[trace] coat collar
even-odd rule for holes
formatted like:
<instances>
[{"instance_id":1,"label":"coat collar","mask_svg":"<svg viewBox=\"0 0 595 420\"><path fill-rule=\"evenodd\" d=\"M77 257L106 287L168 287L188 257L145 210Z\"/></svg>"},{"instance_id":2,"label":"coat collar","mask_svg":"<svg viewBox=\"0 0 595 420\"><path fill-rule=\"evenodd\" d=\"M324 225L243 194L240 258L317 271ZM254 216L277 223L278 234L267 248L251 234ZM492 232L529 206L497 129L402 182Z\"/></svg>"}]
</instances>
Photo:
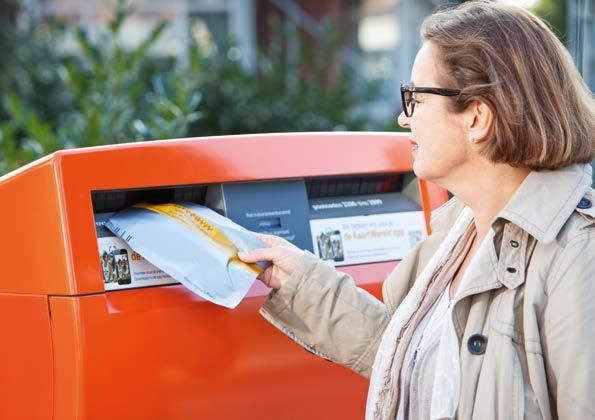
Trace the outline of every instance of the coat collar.
<instances>
[{"instance_id":1,"label":"coat collar","mask_svg":"<svg viewBox=\"0 0 595 420\"><path fill-rule=\"evenodd\" d=\"M534 171L528 175L505 207L498 214L488 234L484 239L476 255L481 253L485 265L468 266L467 280L461 284L461 289L457 295L457 302L468 296L499 287L503 285L510 289L516 288L525 281L526 257L531 235L536 241L546 244L553 242L568 219L575 210L581 199L590 193L592 168L587 164L574 164L554 171ZM454 197L432 213L432 230L440 236L447 234L465 206L458 198ZM510 244L517 242L517 247L507 246L507 251L497 255L494 241L497 230L502 235L500 243ZM493 270L495 276L486 275L486 270Z\"/></svg>"},{"instance_id":2,"label":"coat collar","mask_svg":"<svg viewBox=\"0 0 595 420\"><path fill-rule=\"evenodd\" d=\"M576 208L580 201L590 189L592 181L592 167L588 164L573 164L553 171L533 171L525 179L507 205L499 213L496 219L500 218L508 220L521 228L540 242L546 244L553 242L563 226Z\"/></svg>"}]
</instances>

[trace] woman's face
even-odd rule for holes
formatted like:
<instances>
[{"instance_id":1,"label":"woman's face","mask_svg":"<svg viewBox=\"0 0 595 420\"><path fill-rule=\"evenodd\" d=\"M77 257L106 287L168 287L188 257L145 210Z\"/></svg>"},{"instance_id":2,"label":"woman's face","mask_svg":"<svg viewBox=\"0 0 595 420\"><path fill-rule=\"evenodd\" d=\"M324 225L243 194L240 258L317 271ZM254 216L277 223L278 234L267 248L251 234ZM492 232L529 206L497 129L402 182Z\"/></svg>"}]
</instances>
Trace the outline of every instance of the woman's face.
<instances>
[{"instance_id":1,"label":"woman's face","mask_svg":"<svg viewBox=\"0 0 595 420\"><path fill-rule=\"evenodd\" d=\"M450 99L442 96L422 93L415 93L416 104L412 117L407 117L403 112L399 115L398 122L402 127L410 128L411 132L413 162L413 170L418 177L446 186L448 178L456 178L457 174L464 174L465 169L468 165L471 152L468 132L466 128L469 115L464 112L460 114L449 112L447 104ZM452 88L452 86L441 86L438 75L441 69L437 59L436 48L430 42L425 42L416 56L412 70L412 77L411 81L414 86Z\"/></svg>"}]
</instances>

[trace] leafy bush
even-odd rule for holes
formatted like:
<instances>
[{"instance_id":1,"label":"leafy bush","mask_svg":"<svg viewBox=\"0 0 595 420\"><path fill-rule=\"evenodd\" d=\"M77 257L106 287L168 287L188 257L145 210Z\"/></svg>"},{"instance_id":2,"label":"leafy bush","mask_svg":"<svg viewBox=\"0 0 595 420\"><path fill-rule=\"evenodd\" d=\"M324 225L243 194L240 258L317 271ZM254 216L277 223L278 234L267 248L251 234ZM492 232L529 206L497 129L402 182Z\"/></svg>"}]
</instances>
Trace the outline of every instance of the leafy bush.
<instances>
[{"instance_id":1,"label":"leafy bush","mask_svg":"<svg viewBox=\"0 0 595 420\"><path fill-rule=\"evenodd\" d=\"M195 48L189 51L192 71L201 74L201 90L203 94L202 118L193 127L195 134L217 134L349 130L362 130L370 123L361 110L364 105L375 97L379 86L360 82L350 69L341 66L339 55L342 37L329 25L325 25L324 43L317 45L302 35L293 24L276 22L273 31L273 42L268 51L260 51L257 62L257 71L253 74L246 71L238 61L228 57L237 57L236 47L231 42L218 57L206 59ZM294 55L286 53L289 40L293 40L295 51Z\"/></svg>"},{"instance_id":2,"label":"leafy bush","mask_svg":"<svg viewBox=\"0 0 595 420\"><path fill-rule=\"evenodd\" d=\"M128 11L124 1L119 1L114 18L97 38L93 39L81 28L75 33L79 55L72 57L60 57L47 46L46 42L56 36L56 30L46 30L41 36L29 30L22 60L14 64L9 82L10 92L2 98L3 111L9 117L0 124L1 171L5 171L59 149L157 138L180 137L187 133L189 124L199 116L195 111L200 98L196 78L182 77L183 71L177 63L169 66L161 73L149 55L149 50L161 35L166 25L163 21L156 25L146 39L133 50L124 49L120 40L120 32ZM16 37L22 36L15 30Z\"/></svg>"},{"instance_id":3,"label":"leafy bush","mask_svg":"<svg viewBox=\"0 0 595 420\"><path fill-rule=\"evenodd\" d=\"M0 173L6 172L32 160L59 149L132 141L193 136L267 132L310 131L345 129L356 130L366 128L368 123L361 110L375 94L375 87L357 82L351 71L341 67L339 57L340 36L327 25L325 40L321 46L306 38L293 25L277 23L270 50L259 52L257 72L249 72L240 65L238 48L231 41L214 56L205 56L196 45L189 45L181 58L157 59L150 54L151 48L162 35L167 23L158 23L142 43L132 49L125 48L120 41L122 25L131 12L123 0L119 0L112 21L94 38L81 28L76 33L77 56L61 56L51 47L65 31L55 25L39 29L18 29L8 22L1 31L0 46L15 45L14 59L1 68L0 85L4 94L0 103ZM292 56L284 52L289 39L296 40L297 48Z\"/></svg>"}]
</instances>

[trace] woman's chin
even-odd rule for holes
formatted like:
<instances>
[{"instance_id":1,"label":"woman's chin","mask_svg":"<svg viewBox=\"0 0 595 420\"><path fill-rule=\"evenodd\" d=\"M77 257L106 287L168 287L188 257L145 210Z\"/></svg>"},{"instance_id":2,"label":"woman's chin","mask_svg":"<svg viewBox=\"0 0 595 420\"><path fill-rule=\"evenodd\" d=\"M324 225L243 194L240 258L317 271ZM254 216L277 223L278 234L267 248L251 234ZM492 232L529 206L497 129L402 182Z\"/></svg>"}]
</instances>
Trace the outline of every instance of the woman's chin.
<instances>
[{"instance_id":1,"label":"woman's chin","mask_svg":"<svg viewBox=\"0 0 595 420\"><path fill-rule=\"evenodd\" d=\"M412 169L415 175L419 178L423 178L424 170L423 166L420 161L416 158L414 153Z\"/></svg>"},{"instance_id":2,"label":"woman's chin","mask_svg":"<svg viewBox=\"0 0 595 420\"><path fill-rule=\"evenodd\" d=\"M414 159L413 166L412 168L414 173L418 178L430 181L436 177L435 170L432 170L432 168L428 168L418 159Z\"/></svg>"}]
</instances>

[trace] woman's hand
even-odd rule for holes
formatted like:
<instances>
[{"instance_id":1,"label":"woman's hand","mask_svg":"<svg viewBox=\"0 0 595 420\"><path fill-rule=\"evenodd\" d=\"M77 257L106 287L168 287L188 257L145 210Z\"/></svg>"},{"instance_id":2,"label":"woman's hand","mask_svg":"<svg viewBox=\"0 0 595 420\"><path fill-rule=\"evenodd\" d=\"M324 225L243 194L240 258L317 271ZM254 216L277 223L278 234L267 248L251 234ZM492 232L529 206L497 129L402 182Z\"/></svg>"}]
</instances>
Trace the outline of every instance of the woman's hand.
<instances>
[{"instance_id":1,"label":"woman's hand","mask_svg":"<svg viewBox=\"0 0 595 420\"><path fill-rule=\"evenodd\" d=\"M262 261L268 261L272 264L264 270L258 277L265 285L274 289L280 289L298 267L299 259L303 255L303 251L284 239L273 235L257 234L258 238L269 247L250 251L239 252L238 257L243 261L247 263L252 263Z\"/></svg>"}]
</instances>

